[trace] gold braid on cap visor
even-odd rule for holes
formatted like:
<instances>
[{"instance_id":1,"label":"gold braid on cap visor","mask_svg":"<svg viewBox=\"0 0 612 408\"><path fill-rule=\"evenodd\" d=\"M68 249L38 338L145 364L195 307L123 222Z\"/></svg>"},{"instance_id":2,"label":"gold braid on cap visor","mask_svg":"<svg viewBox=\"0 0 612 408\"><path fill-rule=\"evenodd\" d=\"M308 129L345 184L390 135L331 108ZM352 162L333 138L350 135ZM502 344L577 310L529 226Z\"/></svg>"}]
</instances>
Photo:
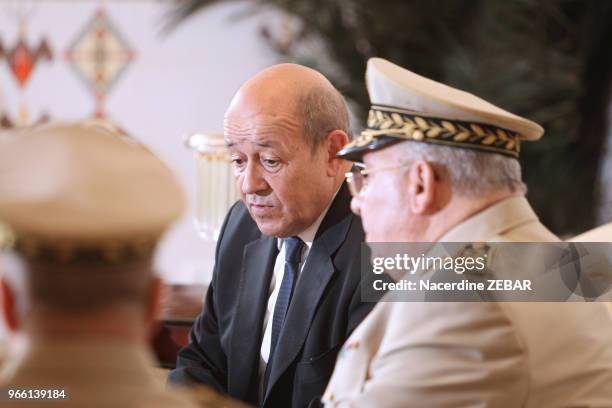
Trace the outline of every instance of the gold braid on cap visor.
<instances>
[{"instance_id":1,"label":"gold braid on cap visor","mask_svg":"<svg viewBox=\"0 0 612 408\"><path fill-rule=\"evenodd\" d=\"M359 137L343 148L343 151L362 147L374 142L377 138L384 136L407 140L466 148L492 152L518 158L520 150L520 134L506 129L487 124L445 119L427 116L413 112L391 107L374 105L370 109L367 125L367 129L363 131Z\"/></svg>"}]
</instances>

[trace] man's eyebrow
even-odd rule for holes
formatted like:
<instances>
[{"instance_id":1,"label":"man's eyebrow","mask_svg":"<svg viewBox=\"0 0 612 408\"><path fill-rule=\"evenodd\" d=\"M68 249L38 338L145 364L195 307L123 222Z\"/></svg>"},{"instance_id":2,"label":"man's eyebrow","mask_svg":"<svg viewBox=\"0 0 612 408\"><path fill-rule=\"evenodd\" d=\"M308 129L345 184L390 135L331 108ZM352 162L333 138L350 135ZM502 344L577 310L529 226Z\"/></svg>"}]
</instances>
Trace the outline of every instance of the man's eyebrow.
<instances>
[{"instance_id":1,"label":"man's eyebrow","mask_svg":"<svg viewBox=\"0 0 612 408\"><path fill-rule=\"evenodd\" d=\"M282 145L277 141L269 140L261 140L263 141L259 141L255 142L256 145L262 147L278 147Z\"/></svg>"},{"instance_id":2,"label":"man's eyebrow","mask_svg":"<svg viewBox=\"0 0 612 408\"><path fill-rule=\"evenodd\" d=\"M260 140L262 141L258 141L254 142L254 144L260 147L269 148L282 147L282 144L277 141L271 140ZM230 148L236 145L238 143L235 141L226 139L225 142L227 147Z\"/></svg>"}]
</instances>

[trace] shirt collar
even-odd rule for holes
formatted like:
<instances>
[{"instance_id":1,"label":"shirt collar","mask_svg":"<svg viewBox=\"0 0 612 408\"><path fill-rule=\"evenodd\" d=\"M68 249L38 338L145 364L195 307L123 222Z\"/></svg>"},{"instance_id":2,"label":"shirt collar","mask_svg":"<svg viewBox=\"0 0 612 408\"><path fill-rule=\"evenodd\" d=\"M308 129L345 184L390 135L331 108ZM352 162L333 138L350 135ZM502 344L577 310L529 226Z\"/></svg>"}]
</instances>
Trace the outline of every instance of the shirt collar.
<instances>
[{"instance_id":1,"label":"shirt collar","mask_svg":"<svg viewBox=\"0 0 612 408\"><path fill-rule=\"evenodd\" d=\"M471 242L482 242L489 241L496 236L525 223L539 220L525 197L519 196L506 198L486 208L453 227L448 231L435 243L425 250L428 257L456 257L465 248L465 244Z\"/></svg>"},{"instance_id":2,"label":"shirt collar","mask_svg":"<svg viewBox=\"0 0 612 408\"><path fill-rule=\"evenodd\" d=\"M439 242L463 242L486 241L509 230L525 223L538 220L537 216L532 209L525 197L521 196L516 196L501 200L469 218L447 231L439 240Z\"/></svg>"}]
</instances>

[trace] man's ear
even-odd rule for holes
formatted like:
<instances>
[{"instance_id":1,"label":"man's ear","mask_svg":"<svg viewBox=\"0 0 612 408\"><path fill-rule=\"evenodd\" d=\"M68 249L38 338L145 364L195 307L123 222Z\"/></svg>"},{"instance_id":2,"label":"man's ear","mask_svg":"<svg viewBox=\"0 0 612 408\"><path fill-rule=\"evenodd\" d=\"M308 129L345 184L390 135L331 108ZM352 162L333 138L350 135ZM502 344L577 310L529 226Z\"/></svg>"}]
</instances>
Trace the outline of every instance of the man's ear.
<instances>
[{"instance_id":1,"label":"man's ear","mask_svg":"<svg viewBox=\"0 0 612 408\"><path fill-rule=\"evenodd\" d=\"M151 337L154 335L157 329L157 320L161 303L162 292L164 285L160 277L154 276L150 284L148 300L146 307L146 325L147 331Z\"/></svg>"},{"instance_id":2,"label":"man's ear","mask_svg":"<svg viewBox=\"0 0 612 408\"><path fill-rule=\"evenodd\" d=\"M2 312L6 325L11 331L15 331L19 330L19 321L17 317L17 310L14 293L10 287L4 279L0 280L0 292L2 304Z\"/></svg>"},{"instance_id":3,"label":"man's ear","mask_svg":"<svg viewBox=\"0 0 612 408\"><path fill-rule=\"evenodd\" d=\"M410 208L414 214L425 215L433 213L436 209L435 201L437 185L435 170L431 164L424 160L416 160L410 170L409 177Z\"/></svg>"},{"instance_id":4,"label":"man's ear","mask_svg":"<svg viewBox=\"0 0 612 408\"><path fill-rule=\"evenodd\" d=\"M349 142L349 137L344 131L337 129L328 134L326 140L326 145L328 164L328 176L335 177L342 167L347 165L347 161L336 157L337 153Z\"/></svg>"}]
</instances>

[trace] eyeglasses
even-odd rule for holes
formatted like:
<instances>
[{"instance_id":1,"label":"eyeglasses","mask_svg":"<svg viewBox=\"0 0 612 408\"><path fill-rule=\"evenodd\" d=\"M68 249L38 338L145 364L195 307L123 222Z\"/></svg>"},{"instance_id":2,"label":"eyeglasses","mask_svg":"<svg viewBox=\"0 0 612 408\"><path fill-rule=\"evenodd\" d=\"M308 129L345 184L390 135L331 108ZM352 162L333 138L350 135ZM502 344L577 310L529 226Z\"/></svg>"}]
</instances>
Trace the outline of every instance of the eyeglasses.
<instances>
[{"instance_id":1,"label":"eyeglasses","mask_svg":"<svg viewBox=\"0 0 612 408\"><path fill-rule=\"evenodd\" d=\"M345 175L351 196L357 196L364 190L367 185L368 176L374 173L382 171L393 171L408 167L412 164L410 163L403 163L403 164L392 166L377 168L366 169L363 164L355 164L353 169L349 172L345 173Z\"/></svg>"}]
</instances>

